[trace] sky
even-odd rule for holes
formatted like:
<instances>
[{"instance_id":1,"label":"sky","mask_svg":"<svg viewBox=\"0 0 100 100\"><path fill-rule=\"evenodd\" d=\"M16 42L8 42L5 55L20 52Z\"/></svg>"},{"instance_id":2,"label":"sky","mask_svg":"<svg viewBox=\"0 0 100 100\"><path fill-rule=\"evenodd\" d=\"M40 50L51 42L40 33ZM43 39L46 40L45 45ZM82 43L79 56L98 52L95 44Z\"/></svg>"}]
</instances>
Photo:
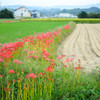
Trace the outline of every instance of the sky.
<instances>
[{"instance_id":1,"label":"sky","mask_svg":"<svg viewBox=\"0 0 100 100\"><path fill-rule=\"evenodd\" d=\"M20 5L33 6L39 6L44 7L58 5L82 5L93 4L100 3L100 0L0 0L1 4L1 6L10 5Z\"/></svg>"}]
</instances>

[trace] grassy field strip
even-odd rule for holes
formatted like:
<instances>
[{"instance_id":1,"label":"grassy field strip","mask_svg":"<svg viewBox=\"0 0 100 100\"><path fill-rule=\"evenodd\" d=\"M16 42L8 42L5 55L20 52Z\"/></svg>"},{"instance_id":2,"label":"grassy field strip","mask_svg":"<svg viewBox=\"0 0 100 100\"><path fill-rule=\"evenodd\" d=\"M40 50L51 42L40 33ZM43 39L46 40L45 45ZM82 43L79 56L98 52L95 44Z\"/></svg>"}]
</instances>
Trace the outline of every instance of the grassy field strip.
<instances>
[{"instance_id":1,"label":"grassy field strip","mask_svg":"<svg viewBox=\"0 0 100 100\"><path fill-rule=\"evenodd\" d=\"M68 23L69 22L18 22L14 23L4 23L0 24L0 43L6 43L12 41L12 42L15 41L16 37L17 38L19 39L25 37L23 36L27 36L37 34L42 32L46 32L49 31L49 32L56 29L57 27L61 27Z\"/></svg>"},{"instance_id":2,"label":"grassy field strip","mask_svg":"<svg viewBox=\"0 0 100 100\"><path fill-rule=\"evenodd\" d=\"M60 22L65 21L73 21L77 23L100 23L100 18L92 18L94 19L90 18L82 18L84 19L80 18L38 18L34 19L0 19L0 23L3 23L7 21L19 22L30 21L43 21L41 22L46 21L44 22L49 21L55 22L62 21Z\"/></svg>"}]
</instances>

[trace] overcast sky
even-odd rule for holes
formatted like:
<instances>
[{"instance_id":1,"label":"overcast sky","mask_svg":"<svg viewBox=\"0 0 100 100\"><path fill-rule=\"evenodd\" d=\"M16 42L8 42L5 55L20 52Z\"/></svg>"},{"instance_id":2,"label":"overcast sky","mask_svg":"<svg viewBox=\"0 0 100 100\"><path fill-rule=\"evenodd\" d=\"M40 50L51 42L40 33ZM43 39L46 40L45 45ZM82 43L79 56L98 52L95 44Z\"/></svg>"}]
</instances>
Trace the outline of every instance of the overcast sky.
<instances>
[{"instance_id":1,"label":"overcast sky","mask_svg":"<svg viewBox=\"0 0 100 100\"><path fill-rule=\"evenodd\" d=\"M1 2L1 4L2 6L7 5L21 5L34 6L48 6L61 5L80 5L93 4L100 3L100 0L0 0Z\"/></svg>"}]
</instances>

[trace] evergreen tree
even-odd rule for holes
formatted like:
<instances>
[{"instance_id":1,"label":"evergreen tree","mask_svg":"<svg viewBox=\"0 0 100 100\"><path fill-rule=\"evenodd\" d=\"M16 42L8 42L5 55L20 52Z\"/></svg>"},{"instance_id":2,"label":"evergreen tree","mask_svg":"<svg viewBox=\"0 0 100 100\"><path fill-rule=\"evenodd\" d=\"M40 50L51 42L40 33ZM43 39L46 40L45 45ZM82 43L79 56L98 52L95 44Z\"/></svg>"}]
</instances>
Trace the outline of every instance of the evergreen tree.
<instances>
[{"instance_id":1,"label":"evergreen tree","mask_svg":"<svg viewBox=\"0 0 100 100\"><path fill-rule=\"evenodd\" d=\"M88 18L88 14L84 11L82 11L82 12L78 14L78 18Z\"/></svg>"},{"instance_id":2,"label":"evergreen tree","mask_svg":"<svg viewBox=\"0 0 100 100\"><path fill-rule=\"evenodd\" d=\"M14 16L12 12L7 9L3 9L5 10L1 10L0 13L0 18L14 18Z\"/></svg>"}]
</instances>

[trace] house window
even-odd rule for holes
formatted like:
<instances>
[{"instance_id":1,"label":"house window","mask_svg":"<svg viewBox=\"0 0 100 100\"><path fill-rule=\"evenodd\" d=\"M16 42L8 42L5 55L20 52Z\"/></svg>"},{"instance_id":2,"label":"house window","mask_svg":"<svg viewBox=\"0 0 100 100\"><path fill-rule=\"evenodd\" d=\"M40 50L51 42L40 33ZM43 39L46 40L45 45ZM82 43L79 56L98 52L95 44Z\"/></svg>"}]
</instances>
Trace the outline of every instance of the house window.
<instances>
[{"instance_id":1,"label":"house window","mask_svg":"<svg viewBox=\"0 0 100 100\"><path fill-rule=\"evenodd\" d=\"M26 12L26 10L23 11Z\"/></svg>"}]
</instances>

